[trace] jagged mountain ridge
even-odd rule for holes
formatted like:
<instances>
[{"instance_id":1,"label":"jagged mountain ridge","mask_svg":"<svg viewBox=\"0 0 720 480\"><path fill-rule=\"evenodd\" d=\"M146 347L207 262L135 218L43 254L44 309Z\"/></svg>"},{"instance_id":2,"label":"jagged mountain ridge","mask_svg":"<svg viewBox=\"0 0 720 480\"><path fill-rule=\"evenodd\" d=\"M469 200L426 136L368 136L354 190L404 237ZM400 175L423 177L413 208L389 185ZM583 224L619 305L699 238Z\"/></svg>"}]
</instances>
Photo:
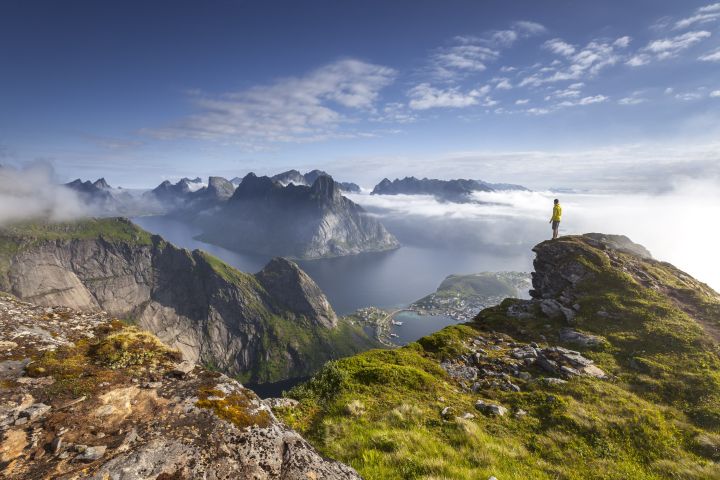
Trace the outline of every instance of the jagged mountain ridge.
<instances>
[{"instance_id":1,"label":"jagged mountain ridge","mask_svg":"<svg viewBox=\"0 0 720 480\"><path fill-rule=\"evenodd\" d=\"M465 179L444 180L410 177L391 181L385 178L375 186L371 194L378 195L396 195L400 194L413 195L421 194L435 196L438 200L459 203L466 203L477 202L472 197L472 192L490 192L498 190L514 190L529 191L521 185L490 183L479 180Z\"/></svg>"},{"instance_id":2,"label":"jagged mountain ridge","mask_svg":"<svg viewBox=\"0 0 720 480\"><path fill-rule=\"evenodd\" d=\"M152 335L116 320L104 313L87 314L60 307L39 307L0 293L0 467L6 479L25 479L36 478L146 480L169 478L244 478L290 480L321 478L352 480L360 478L352 468L323 458L301 437L278 421L270 407L275 404L260 400L255 394L227 376L190 364Z\"/></svg>"},{"instance_id":3,"label":"jagged mountain ridge","mask_svg":"<svg viewBox=\"0 0 720 480\"><path fill-rule=\"evenodd\" d=\"M647 480L669 478L704 480L720 476L720 295L670 264L652 259L647 250L622 236L587 234L537 244L532 300L507 299L497 306L483 310L471 323L450 327L394 351L371 351L330 363L309 382L289 392L300 404L282 417L308 436L322 453L352 464L367 478L400 478L409 471L440 478L579 479L633 478Z\"/></svg>"},{"instance_id":4,"label":"jagged mountain ridge","mask_svg":"<svg viewBox=\"0 0 720 480\"><path fill-rule=\"evenodd\" d=\"M259 177L251 173L246 176L222 209L215 213L198 219L204 233L198 238L234 250L303 258L316 258L347 255L373 251L382 251L397 248L399 243L377 220L366 213L363 208L346 198L331 177L320 174L311 186L290 184L286 186L268 177Z\"/></svg>"},{"instance_id":5,"label":"jagged mountain ridge","mask_svg":"<svg viewBox=\"0 0 720 480\"><path fill-rule=\"evenodd\" d=\"M305 376L320 367L326 360L375 346L360 330L338 321L327 299L314 282L293 263L283 259L275 259L256 275L242 273L203 252L180 249L122 219L104 219L49 226L33 224L1 229L0 288L22 298L41 305L62 305L89 311L101 309L121 318L128 318L150 331L191 360L201 362L253 382L265 382Z\"/></svg>"},{"instance_id":6,"label":"jagged mountain ridge","mask_svg":"<svg viewBox=\"0 0 720 480\"><path fill-rule=\"evenodd\" d=\"M270 178L285 185L292 183L296 185L300 185L311 186L319 176L330 176L329 174L323 171L316 169L302 174L297 170L290 170L273 176ZM343 192L352 193L360 193L360 186L351 182L340 182L336 181L336 183Z\"/></svg>"}]
</instances>

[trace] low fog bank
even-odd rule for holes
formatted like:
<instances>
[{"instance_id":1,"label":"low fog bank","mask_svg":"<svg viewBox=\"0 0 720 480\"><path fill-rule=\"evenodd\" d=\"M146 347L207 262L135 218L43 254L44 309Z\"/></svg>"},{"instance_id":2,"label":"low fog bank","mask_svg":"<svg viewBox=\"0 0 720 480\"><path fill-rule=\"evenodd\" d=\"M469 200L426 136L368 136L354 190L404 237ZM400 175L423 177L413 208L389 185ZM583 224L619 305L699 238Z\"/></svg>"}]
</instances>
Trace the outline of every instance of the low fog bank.
<instances>
[{"instance_id":1,"label":"low fog bank","mask_svg":"<svg viewBox=\"0 0 720 480\"><path fill-rule=\"evenodd\" d=\"M395 196L347 195L373 214L378 216L386 226L405 245L440 246L466 250L479 249L507 253L525 250L551 236L549 221L553 198L560 198L564 210L561 231L563 235L594 232L626 235L649 249L655 258L670 262L718 290L720 286L720 179L680 181L664 193L608 194L533 192L476 192L476 199L486 204L464 204L442 203L429 196L399 195Z\"/></svg>"},{"instance_id":2,"label":"low fog bank","mask_svg":"<svg viewBox=\"0 0 720 480\"><path fill-rule=\"evenodd\" d=\"M75 192L55 182L52 167L42 164L36 164L20 169L4 166L0 166L0 226L16 221L36 219L47 219L51 221L63 221L86 216L89 212Z\"/></svg>"}]
</instances>

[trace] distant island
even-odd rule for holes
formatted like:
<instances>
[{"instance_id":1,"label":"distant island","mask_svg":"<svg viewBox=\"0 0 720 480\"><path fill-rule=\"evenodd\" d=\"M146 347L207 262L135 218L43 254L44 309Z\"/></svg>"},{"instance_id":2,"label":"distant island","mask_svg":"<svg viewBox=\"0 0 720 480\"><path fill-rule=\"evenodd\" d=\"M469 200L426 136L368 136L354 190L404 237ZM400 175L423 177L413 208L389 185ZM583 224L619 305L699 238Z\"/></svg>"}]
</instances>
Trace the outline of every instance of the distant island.
<instances>
[{"instance_id":1,"label":"distant island","mask_svg":"<svg viewBox=\"0 0 720 480\"><path fill-rule=\"evenodd\" d=\"M460 203L480 203L471 196L475 192L487 192L511 190L516 191L530 191L525 186L503 183L491 183L480 180L464 179L445 180L410 177L391 181L385 178L375 186L371 193L373 195L431 195L441 201Z\"/></svg>"}]
</instances>

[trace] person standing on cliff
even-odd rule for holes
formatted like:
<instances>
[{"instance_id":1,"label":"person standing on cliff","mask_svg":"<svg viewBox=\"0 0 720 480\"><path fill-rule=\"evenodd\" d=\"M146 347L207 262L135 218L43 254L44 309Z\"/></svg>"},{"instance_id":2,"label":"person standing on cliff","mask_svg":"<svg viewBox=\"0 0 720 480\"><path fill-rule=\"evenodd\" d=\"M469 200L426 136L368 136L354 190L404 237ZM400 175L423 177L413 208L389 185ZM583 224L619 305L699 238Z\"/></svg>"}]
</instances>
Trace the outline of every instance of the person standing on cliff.
<instances>
[{"instance_id":1,"label":"person standing on cliff","mask_svg":"<svg viewBox=\"0 0 720 480\"><path fill-rule=\"evenodd\" d=\"M555 199L552 214L550 221L552 225L553 236L552 237L553 240L558 238L559 225L561 220L562 212L562 208L560 204L558 199Z\"/></svg>"}]
</instances>

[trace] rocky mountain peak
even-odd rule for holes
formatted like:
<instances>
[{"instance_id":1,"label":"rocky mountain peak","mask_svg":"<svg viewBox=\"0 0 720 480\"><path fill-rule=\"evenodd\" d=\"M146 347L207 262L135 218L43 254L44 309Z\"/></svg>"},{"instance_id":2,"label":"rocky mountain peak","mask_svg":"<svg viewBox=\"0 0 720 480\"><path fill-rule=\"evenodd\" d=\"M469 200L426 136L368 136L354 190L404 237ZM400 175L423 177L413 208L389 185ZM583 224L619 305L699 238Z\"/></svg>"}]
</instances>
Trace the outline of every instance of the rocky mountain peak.
<instances>
[{"instance_id":1,"label":"rocky mountain peak","mask_svg":"<svg viewBox=\"0 0 720 480\"><path fill-rule=\"evenodd\" d=\"M107 182L104 177L97 179L93 184L93 186L100 189L111 189L111 187Z\"/></svg>"},{"instance_id":2,"label":"rocky mountain peak","mask_svg":"<svg viewBox=\"0 0 720 480\"><path fill-rule=\"evenodd\" d=\"M237 200L251 198L261 197L263 196L272 190L280 186L270 178L266 176L259 177L252 172L250 172L244 177L232 196L232 200Z\"/></svg>"},{"instance_id":3,"label":"rocky mountain peak","mask_svg":"<svg viewBox=\"0 0 720 480\"><path fill-rule=\"evenodd\" d=\"M226 179L222 177L216 176L209 177L207 191L214 197L222 200L230 198L234 192L235 188L231 182Z\"/></svg>"},{"instance_id":4,"label":"rocky mountain peak","mask_svg":"<svg viewBox=\"0 0 720 480\"><path fill-rule=\"evenodd\" d=\"M328 300L319 287L297 264L283 257L275 257L255 276L258 281L281 307L305 316L308 320L331 329L337 325L337 317Z\"/></svg>"},{"instance_id":5,"label":"rocky mountain peak","mask_svg":"<svg viewBox=\"0 0 720 480\"><path fill-rule=\"evenodd\" d=\"M311 187L311 192L314 197L327 200L334 201L338 200L341 196L341 192L334 180L329 176L325 175L321 175L316 178Z\"/></svg>"}]
</instances>

